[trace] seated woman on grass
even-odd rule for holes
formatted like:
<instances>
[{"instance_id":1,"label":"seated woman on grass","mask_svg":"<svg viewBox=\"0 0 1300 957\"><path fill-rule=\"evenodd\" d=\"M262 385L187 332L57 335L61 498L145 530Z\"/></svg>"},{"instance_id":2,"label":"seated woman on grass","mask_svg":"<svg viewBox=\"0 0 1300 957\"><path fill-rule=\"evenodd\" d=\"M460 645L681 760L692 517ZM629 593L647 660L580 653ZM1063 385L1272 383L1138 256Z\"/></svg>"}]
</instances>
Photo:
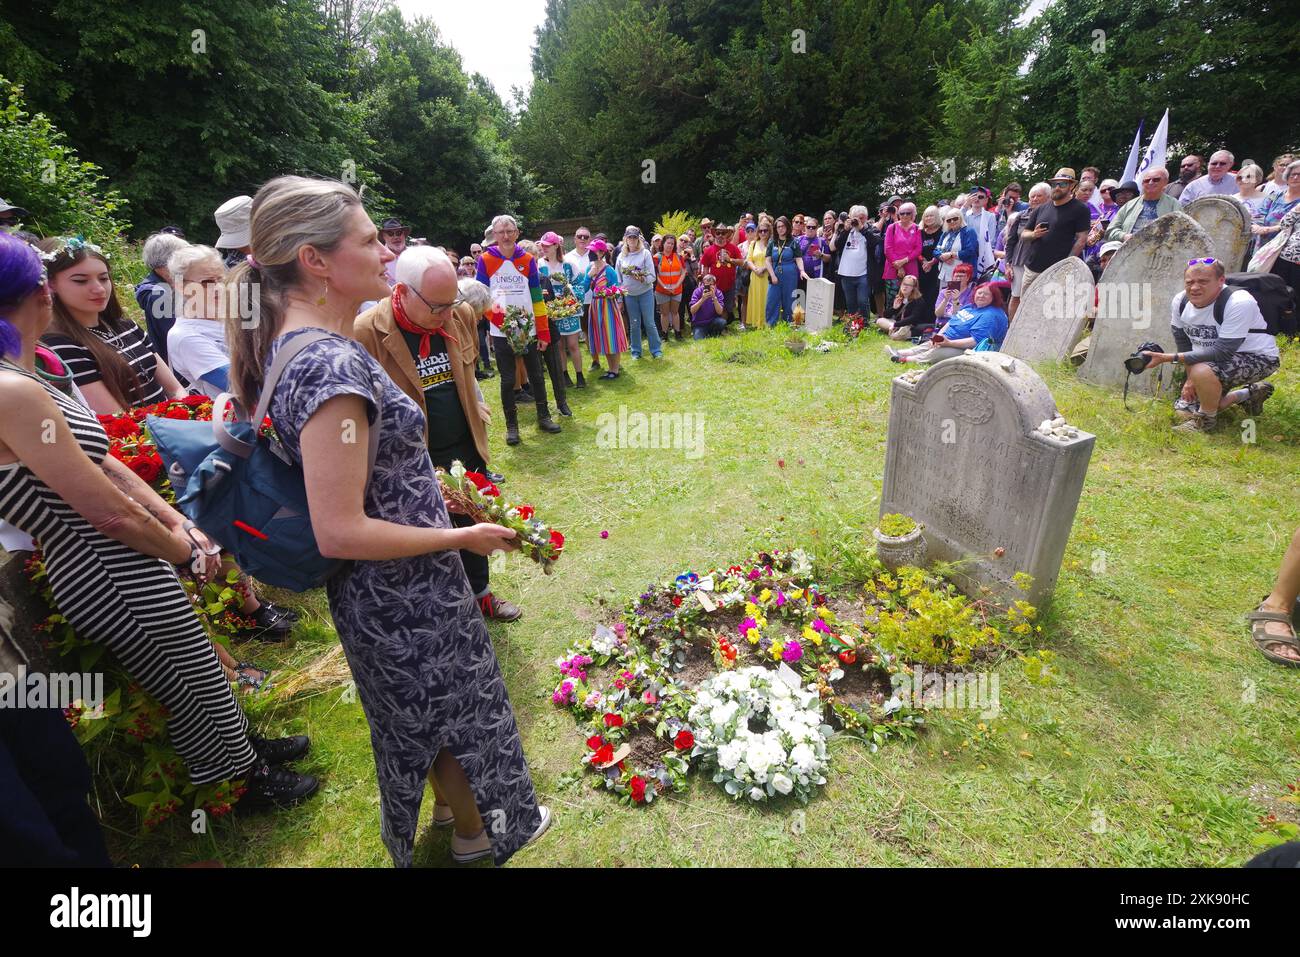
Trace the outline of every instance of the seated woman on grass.
<instances>
[{"instance_id":1,"label":"seated woman on grass","mask_svg":"<svg viewBox=\"0 0 1300 957\"><path fill-rule=\"evenodd\" d=\"M1002 290L995 283L985 283L976 288L973 305L963 308L934 334L930 341L901 351L887 346L891 360L897 362L922 362L932 364L957 356L975 348L982 342L989 340L995 348L1000 344L1008 329L1008 320L1003 307Z\"/></svg>"}]
</instances>

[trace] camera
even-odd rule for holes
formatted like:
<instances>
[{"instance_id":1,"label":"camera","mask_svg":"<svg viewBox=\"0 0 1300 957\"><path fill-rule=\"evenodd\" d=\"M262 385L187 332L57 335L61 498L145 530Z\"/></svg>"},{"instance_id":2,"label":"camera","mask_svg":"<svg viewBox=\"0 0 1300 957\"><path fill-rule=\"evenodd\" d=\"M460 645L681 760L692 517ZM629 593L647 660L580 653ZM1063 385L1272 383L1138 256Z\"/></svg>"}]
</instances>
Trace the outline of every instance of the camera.
<instances>
[{"instance_id":1,"label":"camera","mask_svg":"<svg viewBox=\"0 0 1300 957\"><path fill-rule=\"evenodd\" d=\"M1130 374L1139 374L1147 369L1150 357L1142 354L1146 352L1161 353L1165 351L1161 345L1153 342L1144 342L1129 356L1124 361L1125 367Z\"/></svg>"}]
</instances>

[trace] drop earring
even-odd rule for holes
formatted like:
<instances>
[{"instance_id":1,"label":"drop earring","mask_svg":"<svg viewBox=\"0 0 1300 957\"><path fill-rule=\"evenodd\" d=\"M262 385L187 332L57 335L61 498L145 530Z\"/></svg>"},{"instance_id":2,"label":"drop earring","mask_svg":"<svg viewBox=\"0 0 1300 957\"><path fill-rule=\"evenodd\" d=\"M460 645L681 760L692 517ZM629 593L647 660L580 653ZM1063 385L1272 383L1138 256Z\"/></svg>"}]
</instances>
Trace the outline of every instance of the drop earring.
<instances>
[{"instance_id":1,"label":"drop earring","mask_svg":"<svg viewBox=\"0 0 1300 957\"><path fill-rule=\"evenodd\" d=\"M328 293L328 283L327 280L321 296L316 301L316 305L322 307L326 305Z\"/></svg>"}]
</instances>

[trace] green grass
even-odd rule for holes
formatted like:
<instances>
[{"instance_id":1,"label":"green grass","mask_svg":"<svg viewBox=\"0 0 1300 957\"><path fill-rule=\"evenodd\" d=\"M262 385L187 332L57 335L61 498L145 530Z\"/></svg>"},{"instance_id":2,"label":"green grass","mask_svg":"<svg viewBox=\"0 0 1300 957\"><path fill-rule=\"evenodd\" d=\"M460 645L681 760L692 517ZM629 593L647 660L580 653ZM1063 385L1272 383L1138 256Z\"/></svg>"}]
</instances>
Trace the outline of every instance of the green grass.
<instances>
[{"instance_id":1,"label":"green grass","mask_svg":"<svg viewBox=\"0 0 1300 957\"><path fill-rule=\"evenodd\" d=\"M1300 512L1294 489L1300 461L1300 350L1289 346L1254 444L1244 444L1235 423L1211 437L1171 435L1168 405L1132 398L1127 412L1116 393L1082 384L1068 367L1041 369L1067 421L1098 436L1054 601L1044 611L1041 647L1054 649L1062 679L1052 687L1031 684L1014 661L1001 665L1001 715L985 724L971 712L939 714L915 744L892 743L874 754L850 739L834 741L831 781L808 807L738 805L701 774L685 795L634 811L572 779L585 744L572 718L550 704L555 657L653 580L740 557L761 546L804 547L816 555L824 578L845 587L871 554L870 533L878 512L892 367L876 334L827 354L790 355L779 331L668 346L666 361L628 363L622 379L569 392L575 414L558 437L535 432L531 410L521 411L523 445L503 449L500 420L493 425L494 468L507 474L506 495L528 501L567 534L566 554L551 577L513 557L493 588L526 609L522 622L491 627L540 797L558 812L551 835L516 858L515 865L1234 865L1253 855L1258 818L1298 775L1300 674L1269 664L1251 648L1241 615L1267 591ZM314 750L303 768L324 776L322 792L302 809L233 817L198 838L180 821L140 838L126 813L112 813L114 849L122 860L156 865L220 857L229 865L386 865L367 727L360 707L335 688L289 702L247 699L256 723L271 731L310 733ZM595 418L622 405L630 411L704 414L706 454L689 460L682 451L599 449ZM333 643L321 596L306 598L313 613L292 650L255 649L259 660L297 668ZM449 862L447 833L432 828L427 801L415 861L436 866ZM743 348L750 362L723 361ZM1091 570L1104 551L1105 572ZM485 389L497 406L495 379Z\"/></svg>"}]
</instances>

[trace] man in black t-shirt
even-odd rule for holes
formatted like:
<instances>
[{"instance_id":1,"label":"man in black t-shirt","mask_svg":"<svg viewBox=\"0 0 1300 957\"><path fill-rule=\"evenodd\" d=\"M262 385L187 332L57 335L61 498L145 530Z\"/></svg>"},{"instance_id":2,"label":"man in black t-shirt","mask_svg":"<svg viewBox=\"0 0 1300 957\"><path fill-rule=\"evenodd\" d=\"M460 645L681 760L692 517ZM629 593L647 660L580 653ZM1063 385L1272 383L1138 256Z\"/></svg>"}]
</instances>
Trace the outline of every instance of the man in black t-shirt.
<instances>
[{"instance_id":1,"label":"man in black t-shirt","mask_svg":"<svg viewBox=\"0 0 1300 957\"><path fill-rule=\"evenodd\" d=\"M458 286L455 266L442 249L426 246L409 247L397 260L395 293L357 317L352 335L380 363L396 385L424 411L427 430L426 440L433 465L448 469L458 459L467 470L487 474L487 424L492 416L473 373L478 355L474 332L476 316ZM470 585L485 618L512 622L523 614L515 604L496 597L491 591L488 559L464 549L459 553ZM475 524L468 516L453 512L449 517L457 528ZM468 280L475 294L487 297L487 288Z\"/></svg>"},{"instance_id":2,"label":"man in black t-shirt","mask_svg":"<svg viewBox=\"0 0 1300 957\"><path fill-rule=\"evenodd\" d=\"M1026 255L1021 292L1022 299L1038 275L1067 256L1080 256L1091 227L1091 214L1087 205L1074 198L1076 182L1074 169L1062 168L1048 182L1052 188L1051 200L1023 215L1016 223L1021 228L1020 242L1031 242Z\"/></svg>"}]
</instances>

